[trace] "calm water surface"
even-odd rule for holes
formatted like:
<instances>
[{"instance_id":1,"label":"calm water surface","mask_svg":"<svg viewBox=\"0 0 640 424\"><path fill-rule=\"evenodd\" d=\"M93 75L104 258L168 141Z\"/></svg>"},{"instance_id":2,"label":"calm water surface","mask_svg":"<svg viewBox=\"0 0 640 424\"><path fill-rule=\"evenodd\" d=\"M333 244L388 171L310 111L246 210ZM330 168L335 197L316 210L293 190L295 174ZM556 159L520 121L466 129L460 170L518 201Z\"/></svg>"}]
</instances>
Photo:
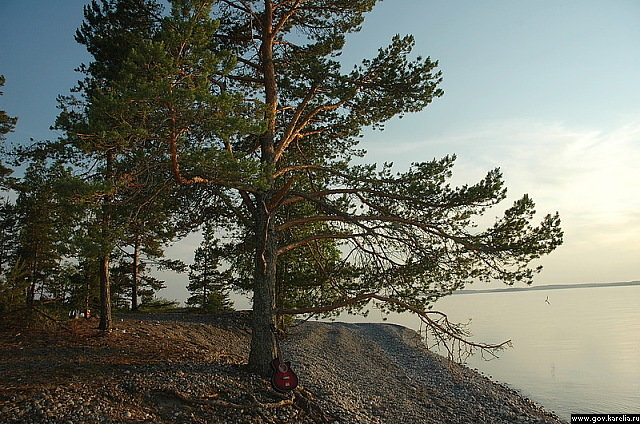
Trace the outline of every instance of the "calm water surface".
<instances>
[{"instance_id":1,"label":"calm water surface","mask_svg":"<svg viewBox=\"0 0 640 424\"><path fill-rule=\"evenodd\" d=\"M467 365L513 388L567 420L571 413L640 413L640 286L579 288L559 290L528 291L456 295L440 300L434 308L446 312L454 322L465 322L471 319L470 327L475 341L498 342L511 339L514 347L502 352L499 359L487 361L475 356L467 360ZM387 322L393 322L417 329L420 322L410 314L392 315ZM379 316L373 310L366 322L378 321ZM340 316L340 320L359 321L363 319Z\"/></svg>"}]
</instances>

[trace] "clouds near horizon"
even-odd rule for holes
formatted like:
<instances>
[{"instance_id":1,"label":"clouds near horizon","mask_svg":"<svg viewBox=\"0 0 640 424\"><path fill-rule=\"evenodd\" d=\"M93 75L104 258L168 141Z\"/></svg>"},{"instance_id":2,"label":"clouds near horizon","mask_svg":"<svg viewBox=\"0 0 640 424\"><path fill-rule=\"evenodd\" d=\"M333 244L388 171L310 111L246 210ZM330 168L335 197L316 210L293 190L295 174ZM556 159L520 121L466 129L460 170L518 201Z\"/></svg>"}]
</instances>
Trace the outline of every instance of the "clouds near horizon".
<instances>
[{"instance_id":1,"label":"clouds near horizon","mask_svg":"<svg viewBox=\"0 0 640 424\"><path fill-rule=\"evenodd\" d=\"M612 128L573 127L565 123L528 119L514 119L493 122L449 132L437 137L409 141L395 140L377 141L367 145L369 153L365 161L393 161L399 169L407 167L410 161L421 161L456 152L458 158L454 171L453 183L458 185L478 181L488 170L498 167L502 169L510 197L504 207L526 192L535 200L540 215L560 211L565 233L565 245L541 262L557 270L545 272L550 280L556 281L571 277L572 282L603 281L593 277L610 273L615 280L637 278L639 270L630 256L640 256L640 119L630 119Z\"/></svg>"}]
</instances>

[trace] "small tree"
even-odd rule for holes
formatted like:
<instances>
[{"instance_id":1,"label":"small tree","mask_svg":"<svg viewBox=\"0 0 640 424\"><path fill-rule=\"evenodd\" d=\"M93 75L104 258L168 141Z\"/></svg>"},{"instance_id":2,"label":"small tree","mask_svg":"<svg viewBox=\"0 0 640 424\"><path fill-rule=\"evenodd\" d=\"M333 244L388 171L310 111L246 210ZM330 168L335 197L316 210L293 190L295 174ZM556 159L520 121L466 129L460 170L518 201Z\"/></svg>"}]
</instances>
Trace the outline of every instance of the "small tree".
<instances>
[{"instance_id":1,"label":"small tree","mask_svg":"<svg viewBox=\"0 0 640 424\"><path fill-rule=\"evenodd\" d=\"M13 131L17 122L17 118L9 116L4 110L0 110L0 143L2 143L0 146L0 156L4 154L4 143L6 134ZM0 189L7 188L5 182L5 178L12 173L12 170L8 168L0 161ZM0 88L5 85L5 77L2 75L0 75ZM0 96L4 92L0 91Z\"/></svg>"},{"instance_id":2,"label":"small tree","mask_svg":"<svg viewBox=\"0 0 640 424\"><path fill-rule=\"evenodd\" d=\"M5 278L14 264L17 257L19 226L19 219L16 206L7 199L0 199L0 279Z\"/></svg>"},{"instance_id":3,"label":"small tree","mask_svg":"<svg viewBox=\"0 0 640 424\"><path fill-rule=\"evenodd\" d=\"M26 294L26 304L32 307L38 289L42 295L52 293L48 286L56 279L61 269L60 264L62 259L69 251L69 245L74 223L74 210L65 199L61 192L61 187L70 176L70 171L58 164L47 167L43 161L35 161L27 168L23 179L15 185L18 195L16 202L19 230L17 256L19 260L28 270L28 274L24 277L28 284L28 290Z\"/></svg>"},{"instance_id":4,"label":"small tree","mask_svg":"<svg viewBox=\"0 0 640 424\"><path fill-rule=\"evenodd\" d=\"M18 284L24 274L24 268L20 263L16 262L17 256L19 225L18 227L18 214L15 205L6 198L1 198L0 203L0 314L5 309L15 306L16 299L20 297L24 288ZM0 110L0 190L10 189L10 185L7 178L13 171L5 166L1 160L6 152L4 144L7 134L13 130L17 122L17 118L9 116L4 110ZM4 76L0 75L0 87L4 87L5 81ZM0 95L4 94L0 90Z\"/></svg>"},{"instance_id":5,"label":"small tree","mask_svg":"<svg viewBox=\"0 0 640 424\"><path fill-rule=\"evenodd\" d=\"M23 262L18 259L19 239L20 230L19 221L20 223L17 207L7 199L2 199L0 202L0 314L21 307L24 303L26 289L29 283L26 278L28 274L27 270Z\"/></svg>"},{"instance_id":6,"label":"small tree","mask_svg":"<svg viewBox=\"0 0 640 424\"><path fill-rule=\"evenodd\" d=\"M228 289L231 276L231 270L220 271L220 261L223 256L222 248L216 238L214 226L207 224L203 230L203 240L200 246L195 250L194 257L194 263L190 265L189 282L187 288L191 294L186 303L189 305L196 306L207 312L214 313L221 313L233 310L232 303L228 295Z\"/></svg>"},{"instance_id":7,"label":"small tree","mask_svg":"<svg viewBox=\"0 0 640 424\"><path fill-rule=\"evenodd\" d=\"M118 217L119 222L123 229L122 235L117 242L121 252L120 267L126 263L129 284L126 291L130 294L132 311L138 309L142 295L148 297L164 286L161 282L148 275L149 265L153 265L158 269L168 269L178 272L183 272L186 266L181 261L165 259L164 247L178 236L180 229L173 217L179 206L175 187L170 184L171 180L167 175L153 170L153 167L147 167L151 170L140 174L129 175L127 187L122 188L119 195L125 205ZM138 163L130 165L130 170L143 168ZM134 160L146 160L137 154Z\"/></svg>"}]
</instances>

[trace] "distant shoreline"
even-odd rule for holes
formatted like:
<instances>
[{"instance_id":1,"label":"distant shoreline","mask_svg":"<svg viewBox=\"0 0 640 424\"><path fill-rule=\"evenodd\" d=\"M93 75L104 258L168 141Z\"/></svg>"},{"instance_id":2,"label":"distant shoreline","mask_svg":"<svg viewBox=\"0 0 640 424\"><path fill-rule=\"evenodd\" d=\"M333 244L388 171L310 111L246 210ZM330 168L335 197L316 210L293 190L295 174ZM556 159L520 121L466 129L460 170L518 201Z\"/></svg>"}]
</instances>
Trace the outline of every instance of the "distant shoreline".
<instances>
[{"instance_id":1,"label":"distant shoreline","mask_svg":"<svg viewBox=\"0 0 640 424\"><path fill-rule=\"evenodd\" d=\"M526 291L554 290L563 289L588 288L611 287L640 286L640 281L631 281L629 282L601 283L586 283L564 284L559 284L523 287L516 287L493 289L465 290L460 290L453 293L455 295L491 293L517 292Z\"/></svg>"}]
</instances>

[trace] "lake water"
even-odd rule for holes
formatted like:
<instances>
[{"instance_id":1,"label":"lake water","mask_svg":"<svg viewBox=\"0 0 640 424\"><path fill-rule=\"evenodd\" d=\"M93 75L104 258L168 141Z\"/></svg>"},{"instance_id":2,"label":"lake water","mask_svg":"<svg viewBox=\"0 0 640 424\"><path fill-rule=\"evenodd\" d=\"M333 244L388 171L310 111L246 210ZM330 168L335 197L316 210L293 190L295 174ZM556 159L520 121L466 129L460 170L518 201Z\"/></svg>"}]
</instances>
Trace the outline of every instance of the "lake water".
<instances>
[{"instance_id":1,"label":"lake water","mask_svg":"<svg viewBox=\"0 0 640 424\"><path fill-rule=\"evenodd\" d=\"M440 300L434 308L447 313L453 322L466 322L471 319L470 329L474 340L484 342L500 342L511 338L513 347L501 352L498 359L486 361L476 356L467 359L467 365L511 387L569 421L570 413L640 413L640 286L599 287L454 295ZM408 314L390 315L387 321L418 329L420 320ZM367 319L342 315L339 320L354 322L370 322L381 321L381 315L374 309Z\"/></svg>"}]
</instances>

